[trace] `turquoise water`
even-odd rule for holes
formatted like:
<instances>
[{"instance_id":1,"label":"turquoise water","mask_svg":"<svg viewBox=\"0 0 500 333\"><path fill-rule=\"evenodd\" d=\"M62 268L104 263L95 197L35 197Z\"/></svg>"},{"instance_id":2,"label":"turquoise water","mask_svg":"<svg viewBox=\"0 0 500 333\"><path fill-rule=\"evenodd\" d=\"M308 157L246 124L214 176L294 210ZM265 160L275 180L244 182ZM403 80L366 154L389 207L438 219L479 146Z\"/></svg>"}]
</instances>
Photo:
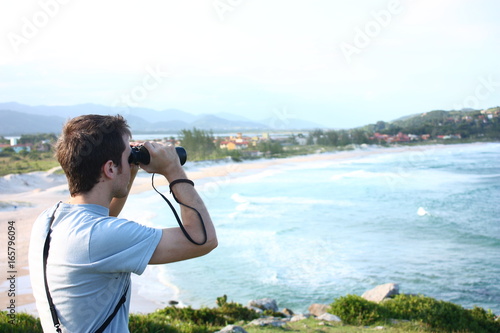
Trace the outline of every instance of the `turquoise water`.
<instances>
[{"instance_id":1,"label":"turquoise water","mask_svg":"<svg viewBox=\"0 0 500 333\"><path fill-rule=\"evenodd\" d=\"M500 314L500 143L424 147L401 152L393 149L366 150L367 155L346 159L334 159L343 153L331 154L333 159L314 162L291 162L262 169L196 182L218 230L219 247L207 256L188 261L155 267L146 275L151 296L163 302L174 299L191 306L214 306L216 297L226 294L230 300L245 304L252 299L268 297L276 299L280 308L287 307L297 312L305 312L311 303L331 303L334 298L348 294L359 294L380 284L391 282L398 283L401 292L420 294L456 303L468 308L477 305ZM146 219L153 225L165 226L158 216L170 215L169 209L156 194L149 192L132 197L142 209L139 221ZM130 208L125 211L134 217Z\"/></svg>"}]
</instances>

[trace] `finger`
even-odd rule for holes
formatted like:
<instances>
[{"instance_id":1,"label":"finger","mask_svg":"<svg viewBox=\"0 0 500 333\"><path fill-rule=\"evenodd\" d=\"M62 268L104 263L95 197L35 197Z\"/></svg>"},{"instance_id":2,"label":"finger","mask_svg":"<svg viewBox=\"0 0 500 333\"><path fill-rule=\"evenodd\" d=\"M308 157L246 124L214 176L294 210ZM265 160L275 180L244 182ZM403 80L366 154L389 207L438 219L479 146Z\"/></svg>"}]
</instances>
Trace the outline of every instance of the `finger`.
<instances>
[{"instance_id":1,"label":"finger","mask_svg":"<svg viewBox=\"0 0 500 333\"><path fill-rule=\"evenodd\" d=\"M145 141L147 142L144 142L143 146L147 148L146 149L150 150L154 149L153 142Z\"/></svg>"}]
</instances>

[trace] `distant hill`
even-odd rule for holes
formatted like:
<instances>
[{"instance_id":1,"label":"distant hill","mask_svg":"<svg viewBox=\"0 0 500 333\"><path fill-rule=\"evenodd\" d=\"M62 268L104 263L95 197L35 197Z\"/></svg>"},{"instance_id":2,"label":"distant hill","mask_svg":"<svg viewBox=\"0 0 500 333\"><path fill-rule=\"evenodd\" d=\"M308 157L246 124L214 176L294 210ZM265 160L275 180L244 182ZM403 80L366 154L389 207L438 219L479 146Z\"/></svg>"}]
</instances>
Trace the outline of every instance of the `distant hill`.
<instances>
[{"instance_id":1,"label":"distant hill","mask_svg":"<svg viewBox=\"0 0 500 333\"><path fill-rule=\"evenodd\" d=\"M462 137L467 137L471 135L482 135L494 132L497 133L498 121L500 113L500 108L498 106L483 110L453 110L449 111L441 110L436 110L399 118L389 122L380 121L374 124L365 125L359 129L369 132L379 132L385 134L396 134L400 132L415 134L437 134L435 133L448 134L461 133Z\"/></svg>"},{"instance_id":2,"label":"distant hill","mask_svg":"<svg viewBox=\"0 0 500 333\"><path fill-rule=\"evenodd\" d=\"M500 109L500 107L494 107L484 110L453 110L449 111L441 110L435 110L398 119L391 122L393 124L399 126L403 128L414 127L419 127L429 125L437 126L441 126L447 123L454 122L458 122L468 117L475 118L479 115L483 113L485 114L490 113L498 112Z\"/></svg>"},{"instance_id":3,"label":"distant hill","mask_svg":"<svg viewBox=\"0 0 500 333\"><path fill-rule=\"evenodd\" d=\"M46 116L27 114L22 112L6 110L0 110L0 136L8 136L25 134L44 133L60 133L62 126L65 121L65 117L53 116Z\"/></svg>"},{"instance_id":4,"label":"distant hill","mask_svg":"<svg viewBox=\"0 0 500 333\"><path fill-rule=\"evenodd\" d=\"M103 115L112 114L120 114L125 117L134 133L150 133L155 132L176 133L183 129L187 129L195 127L199 129L219 131L254 131L280 129L303 130L318 128L324 128L324 126L311 122L295 119L289 123L287 128L278 127L276 124L259 121L252 121L244 117L225 113L214 115L207 114L201 115L194 115L178 109L168 109L161 111L145 108L134 108L110 107L91 103L69 106L30 106L12 102L10 103L0 103L0 136L12 136L24 134L45 133L59 133L64 122L68 119L84 114L99 114Z\"/></svg>"}]
</instances>

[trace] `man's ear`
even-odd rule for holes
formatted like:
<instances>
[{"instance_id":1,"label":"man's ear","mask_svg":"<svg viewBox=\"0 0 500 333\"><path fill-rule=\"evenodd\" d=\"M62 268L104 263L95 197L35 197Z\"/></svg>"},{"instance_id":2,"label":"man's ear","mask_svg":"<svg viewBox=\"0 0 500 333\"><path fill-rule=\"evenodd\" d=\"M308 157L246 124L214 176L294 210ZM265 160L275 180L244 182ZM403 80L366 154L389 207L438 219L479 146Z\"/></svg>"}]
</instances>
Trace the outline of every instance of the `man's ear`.
<instances>
[{"instance_id":1,"label":"man's ear","mask_svg":"<svg viewBox=\"0 0 500 333\"><path fill-rule=\"evenodd\" d=\"M108 160L103 166L102 170L103 174L104 177L110 179L114 179L118 172L118 168L114 163L112 160Z\"/></svg>"}]
</instances>

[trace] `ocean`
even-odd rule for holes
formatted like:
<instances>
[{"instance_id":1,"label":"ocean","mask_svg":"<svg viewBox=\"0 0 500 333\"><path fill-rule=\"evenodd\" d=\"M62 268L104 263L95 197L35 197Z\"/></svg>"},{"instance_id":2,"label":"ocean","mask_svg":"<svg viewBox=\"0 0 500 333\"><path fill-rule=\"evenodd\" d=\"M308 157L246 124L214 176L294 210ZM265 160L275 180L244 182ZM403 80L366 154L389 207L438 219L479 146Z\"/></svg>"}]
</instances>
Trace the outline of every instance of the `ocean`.
<instances>
[{"instance_id":1,"label":"ocean","mask_svg":"<svg viewBox=\"0 0 500 333\"><path fill-rule=\"evenodd\" d=\"M399 148L368 148L354 153L329 153L317 161L288 162L262 169L256 169L219 178L199 180L196 185L210 212L218 233L219 247L207 256L177 263L149 267L143 276L134 279L141 295L164 307L172 299L193 307L214 306L217 297L227 294L228 300L246 305L249 300L268 297L276 300L280 308L286 307L303 314L311 303L330 303L337 297L362 293L378 285L391 282L399 284L401 293L421 294L471 308L475 305L500 313L500 144L496 143L471 144L413 147L410 151ZM155 192L151 191L131 196L122 216L157 227L176 226L169 208ZM204 166L189 163L185 167L192 170ZM343 154L352 154L350 158L342 158ZM168 193L166 186L161 192Z\"/></svg>"}]
</instances>

